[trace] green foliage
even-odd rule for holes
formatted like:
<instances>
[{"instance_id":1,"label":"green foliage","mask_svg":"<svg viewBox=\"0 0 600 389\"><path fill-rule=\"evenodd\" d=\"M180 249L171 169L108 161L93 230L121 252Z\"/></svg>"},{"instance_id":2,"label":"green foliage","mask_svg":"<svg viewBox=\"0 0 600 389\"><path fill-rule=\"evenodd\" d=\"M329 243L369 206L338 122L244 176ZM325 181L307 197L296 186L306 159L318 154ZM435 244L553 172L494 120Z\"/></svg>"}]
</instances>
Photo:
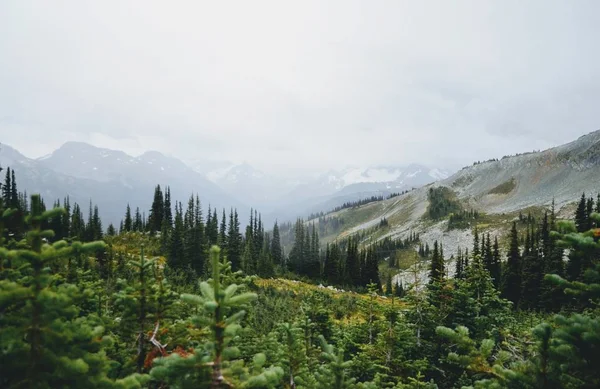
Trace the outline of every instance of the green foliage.
<instances>
[{"instance_id":1,"label":"green foliage","mask_svg":"<svg viewBox=\"0 0 600 389\"><path fill-rule=\"evenodd\" d=\"M241 328L240 323L246 313L244 309L257 295L249 292L238 293L240 286L234 283L222 284L222 264L220 260L220 249L214 245L211 252L212 280L201 282L199 286L202 295L185 294L181 296L183 301L198 308L198 313L191 318L191 323L198 329L207 329L210 335L208 341L196 348L191 355L183 357L176 353L156 361L155 366L150 373L154 378L176 388L198 387L215 388L224 388L240 385L244 387L274 387L283 374L282 368L274 367L263 369L266 360L264 354L257 354L253 360L253 364L250 368L244 367L243 361L236 360L240 350L231 343Z\"/></svg>"},{"instance_id":2,"label":"green foliage","mask_svg":"<svg viewBox=\"0 0 600 389\"><path fill-rule=\"evenodd\" d=\"M436 220L444 217L451 213L455 213L461 211L461 207L453 191L449 188L442 186L434 188L430 188L428 194L429 205L428 208L428 216L432 219Z\"/></svg>"},{"instance_id":3,"label":"green foliage","mask_svg":"<svg viewBox=\"0 0 600 389\"><path fill-rule=\"evenodd\" d=\"M352 363L344 360L344 349L337 349L332 345L328 344L323 336L320 336L319 339L321 343L322 351L321 357L325 363L320 366L319 370L315 373L318 383L317 388L328 389L349 389L354 388L355 379L348 376L348 371Z\"/></svg>"},{"instance_id":4,"label":"green foliage","mask_svg":"<svg viewBox=\"0 0 600 389\"><path fill-rule=\"evenodd\" d=\"M49 245L46 240L53 237L53 231L41 229L44 222L63 213L61 208L43 211L40 196L31 196L31 212L23 221L28 230L16 249L0 248L0 260L9 262L11 266L3 268L0 280L0 367L0 387L59 388L139 386L144 380L140 377L133 377L119 383L108 379L109 362L103 349L111 343L111 339L103 335L102 321L94 315L80 316L80 309L77 304L86 292L86 284L76 285L67 283L51 270L59 262L72 255L88 255L104 248L102 241L84 244L77 242L70 244L62 240ZM2 219L10 215L10 211L3 211Z\"/></svg>"},{"instance_id":5,"label":"green foliage","mask_svg":"<svg viewBox=\"0 0 600 389\"><path fill-rule=\"evenodd\" d=\"M511 179L491 189L488 193L489 194L507 194L513 191L516 187L516 181L513 177Z\"/></svg>"},{"instance_id":6,"label":"green foliage","mask_svg":"<svg viewBox=\"0 0 600 389\"><path fill-rule=\"evenodd\" d=\"M554 207L544 215L522 216L511 232L507 263L501 267L499 242L476 229L472 255L462 250L456 253L456 278L448 278L441 243L421 242L414 231L402 239L367 240L364 231L328 244L324 253L320 252L321 215L318 223L277 224L272 234L265 231L260 214L253 210L244 237L240 234L237 212L232 209L228 219L211 208L204 223L198 196L190 196L186 211L178 201L171 210L170 188L157 189L148 223L137 206L133 216L129 207L118 234L114 227L105 236L97 207L91 204L86 220L77 204L56 201L48 212L38 195L27 201L16 190L16 178L11 170L4 182L0 204L0 386L11 388L87 387L118 388L447 388L599 388L598 372L600 339L599 307L600 289L600 216L592 211L600 205L584 196L575 223L557 222ZM430 210L442 214L457 204L451 191L437 188L430 199ZM281 240L291 229L298 235L288 262L285 258ZM309 283L278 278L288 265ZM391 277L400 266L416 274L395 284ZM425 258L431 259L430 282L421 279ZM73 238L105 240L85 244ZM563 249L570 254L566 268L563 263ZM449 219L465 214L459 207ZM561 314L550 318L547 312L561 310ZM383 278L386 296L379 295ZM208 247L218 242L224 249ZM337 287L319 285L321 280Z\"/></svg>"}]
</instances>

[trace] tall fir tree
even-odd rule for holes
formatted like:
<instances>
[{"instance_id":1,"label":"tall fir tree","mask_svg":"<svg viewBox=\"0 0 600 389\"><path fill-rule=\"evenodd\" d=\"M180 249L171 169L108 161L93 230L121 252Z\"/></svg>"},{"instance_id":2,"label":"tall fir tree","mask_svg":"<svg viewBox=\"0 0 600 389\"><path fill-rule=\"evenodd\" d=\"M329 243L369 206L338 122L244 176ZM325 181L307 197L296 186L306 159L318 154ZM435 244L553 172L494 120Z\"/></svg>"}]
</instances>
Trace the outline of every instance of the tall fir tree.
<instances>
[{"instance_id":1,"label":"tall fir tree","mask_svg":"<svg viewBox=\"0 0 600 389\"><path fill-rule=\"evenodd\" d=\"M208 252L207 254L208 248L205 231L206 231L203 218L201 203L197 194L194 203L194 212L193 219L194 230L192 248L193 254L191 258L191 266L196 272L200 276L206 267Z\"/></svg>"},{"instance_id":2,"label":"tall fir tree","mask_svg":"<svg viewBox=\"0 0 600 389\"><path fill-rule=\"evenodd\" d=\"M464 264L463 255L462 251L460 247L458 247L457 254L455 262L455 273L454 277L457 279L462 279L464 276Z\"/></svg>"},{"instance_id":3,"label":"tall fir tree","mask_svg":"<svg viewBox=\"0 0 600 389\"><path fill-rule=\"evenodd\" d=\"M586 221L585 231L587 231L593 228L594 226L594 221L592 218L592 214L594 211L594 202L593 197L590 196L586 201L586 212L585 223ZM13 185L14 183L14 176L13 178Z\"/></svg>"},{"instance_id":4,"label":"tall fir tree","mask_svg":"<svg viewBox=\"0 0 600 389\"><path fill-rule=\"evenodd\" d=\"M519 247L518 234L515 221L513 224L510 235L510 242L507 262L506 264L506 268L503 275L503 283L502 288L503 296L514 304L514 308L517 308L521 297L521 285L522 281L521 274L521 257Z\"/></svg>"},{"instance_id":5,"label":"tall fir tree","mask_svg":"<svg viewBox=\"0 0 600 389\"><path fill-rule=\"evenodd\" d=\"M230 219L228 229L228 234L227 241L228 245L227 249L228 255L228 259L231 263L232 269L236 271L241 269L242 243L242 237L239 230L240 226L237 210L230 210Z\"/></svg>"},{"instance_id":6,"label":"tall fir tree","mask_svg":"<svg viewBox=\"0 0 600 389\"><path fill-rule=\"evenodd\" d=\"M501 257L498 240L497 236L495 236L493 247L492 260L490 270L489 268L491 278L495 288L499 290L501 285L502 269L502 264Z\"/></svg>"},{"instance_id":7,"label":"tall fir tree","mask_svg":"<svg viewBox=\"0 0 600 389\"><path fill-rule=\"evenodd\" d=\"M357 238L350 237L347 243L346 266L345 266L347 275L348 283L354 286L360 286L364 284L361 272L362 271L361 260L361 256L359 252L358 242ZM365 281L368 283L368 280Z\"/></svg>"},{"instance_id":8,"label":"tall fir tree","mask_svg":"<svg viewBox=\"0 0 600 389\"><path fill-rule=\"evenodd\" d=\"M148 228L151 233L153 233L161 231L163 227L163 220L165 208L164 197L163 193L159 184L155 188L153 201L151 207L148 219Z\"/></svg>"},{"instance_id":9,"label":"tall fir tree","mask_svg":"<svg viewBox=\"0 0 600 389\"><path fill-rule=\"evenodd\" d=\"M273 228L273 235L271 243L271 252L274 264L278 265L283 267L285 265L282 251L280 234L279 227L277 221L276 221Z\"/></svg>"},{"instance_id":10,"label":"tall fir tree","mask_svg":"<svg viewBox=\"0 0 600 389\"><path fill-rule=\"evenodd\" d=\"M12 194L11 173L11 169L9 166L6 170L5 180L3 185L2 186L2 194L3 204L4 204L6 208L12 208Z\"/></svg>"},{"instance_id":11,"label":"tall fir tree","mask_svg":"<svg viewBox=\"0 0 600 389\"><path fill-rule=\"evenodd\" d=\"M379 275L379 265L377 257L374 252L373 248L365 248L362 255L365 259L363 267L361 273L363 281L363 286L368 286L366 285L372 284L375 286L377 291L381 291L382 287Z\"/></svg>"},{"instance_id":12,"label":"tall fir tree","mask_svg":"<svg viewBox=\"0 0 600 389\"><path fill-rule=\"evenodd\" d=\"M133 230L133 222L130 205L128 203L127 205L124 223L124 229L127 233L128 232Z\"/></svg>"},{"instance_id":13,"label":"tall fir tree","mask_svg":"<svg viewBox=\"0 0 600 389\"><path fill-rule=\"evenodd\" d=\"M445 274L444 265L444 260L442 254L441 254L439 245L437 239L434 243L433 252L430 265L429 278L429 283L439 282L442 280Z\"/></svg>"},{"instance_id":14,"label":"tall fir tree","mask_svg":"<svg viewBox=\"0 0 600 389\"><path fill-rule=\"evenodd\" d=\"M337 285L341 284L342 280L341 267L341 252L339 246L335 242L331 244L328 243L326 247L326 251L324 269L324 277L330 285Z\"/></svg>"},{"instance_id":15,"label":"tall fir tree","mask_svg":"<svg viewBox=\"0 0 600 389\"><path fill-rule=\"evenodd\" d=\"M581 197L576 210L575 219L575 223L577 227L577 232L584 232L588 224L587 215L587 206L585 194L584 192Z\"/></svg>"},{"instance_id":16,"label":"tall fir tree","mask_svg":"<svg viewBox=\"0 0 600 389\"><path fill-rule=\"evenodd\" d=\"M227 247L227 218L225 208L224 210L223 208L221 221L219 231L218 245L222 248L222 253L226 255Z\"/></svg>"},{"instance_id":17,"label":"tall fir tree","mask_svg":"<svg viewBox=\"0 0 600 389\"><path fill-rule=\"evenodd\" d=\"M99 215L99 210L97 205L94 206L93 217L93 226L92 231L93 229L93 235L92 240L101 240L103 237L103 231L102 222Z\"/></svg>"},{"instance_id":18,"label":"tall fir tree","mask_svg":"<svg viewBox=\"0 0 600 389\"><path fill-rule=\"evenodd\" d=\"M11 194L11 198L10 207L13 209L20 209L19 197L17 188L17 184L15 176L15 173L14 168L11 172L11 189L10 187Z\"/></svg>"},{"instance_id":19,"label":"tall fir tree","mask_svg":"<svg viewBox=\"0 0 600 389\"><path fill-rule=\"evenodd\" d=\"M481 254L479 238L479 235L477 227L476 226L474 231L473 238L473 245L472 256L475 257L480 255Z\"/></svg>"},{"instance_id":20,"label":"tall fir tree","mask_svg":"<svg viewBox=\"0 0 600 389\"><path fill-rule=\"evenodd\" d=\"M170 188L168 185L165 189L163 207L164 205L163 215L163 219L168 227L168 228L174 224L172 209L171 194ZM162 224L161 227L162 229Z\"/></svg>"},{"instance_id":21,"label":"tall fir tree","mask_svg":"<svg viewBox=\"0 0 600 389\"><path fill-rule=\"evenodd\" d=\"M543 275L543 259L540 255L537 245L536 233L532 224L531 231L527 231L526 246L523 254L521 276L522 280L521 291L521 296L519 306L524 309L535 309L539 308L541 290L541 286Z\"/></svg>"},{"instance_id":22,"label":"tall fir tree","mask_svg":"<svg viewBox=\"0 0 600 389\"><path fill-rule=\"evenodd\" d=\"M135 231L139 232L143 230L143 225L142 216L139 207L136 207L136 209L133 224L132 228L134 232Z\"/></svg>"},{"instance_id":23,"label":"tall fir tree","mask_svg":"<svg viewBox=\"0 0 600 389\"><path fill-rule=\"evenodd\" d=\"M185 263L184 236L184 227L181 203L175 203L175 214L174 225L170 235L169 250L167 258L169 266L174 269L183 269L192 264Z\"/></svg>"}]
</instances>

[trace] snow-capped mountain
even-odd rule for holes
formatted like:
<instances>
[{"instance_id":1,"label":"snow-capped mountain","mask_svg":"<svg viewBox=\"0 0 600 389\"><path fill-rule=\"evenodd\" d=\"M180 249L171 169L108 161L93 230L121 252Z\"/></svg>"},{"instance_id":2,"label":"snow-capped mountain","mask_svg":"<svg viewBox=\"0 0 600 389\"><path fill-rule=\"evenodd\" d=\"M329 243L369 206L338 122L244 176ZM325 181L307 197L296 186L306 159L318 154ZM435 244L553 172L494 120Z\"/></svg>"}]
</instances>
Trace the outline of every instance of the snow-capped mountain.
<instances>
[{"instance_id":1,"label":"snow-capped mountain","mask_svg":"<svg viewBox=\"0 0 600 389\"><path fill-rule=\"evenodd\" d=\"M374 195L384 195L421 186L448 177L448 172L419 165L410 165L405 167L389 166L379 166L364 168L349 168L337 171L329 171L313 178L279 177L265 173L246 163L235 165L224 161L212 162L199 159L185 163L176 158L167 156L156 151L149 151L139 156L132 156L122 151L99 148L83 142L67 142L52 153L39 159L29 159L6 146L0 156L4 165L15 167L25 190L40 192L53 199L70 195L75 202L86 203L91 197L111 222L117 222L123 213L127 202L144 210L148 209L155 184L169 185L174 199L183 201L192 193L197 193L204 204L220 207L240 207L239 211L252 207L264 213L265 221L277 219L285 220L316 211L326 211L342 203Z\"/></svg>"},{"instance_id":2,"label":"snow-capped mountain","mask_svg":"<svg viewBox=\"0 0 600 389\"><path fill-rule=\"evenodd\" d=\"M295 191L307 195L320 196L333 195L337 193L347 195L352 193L373 192L397 192L417 187L439 180L447 178L450 174L449 172L438 168L429 168L422 165L413 164L405 167L380 167L358 168L349 168L339 171L330 171L320 176L313 181L297 187Z\"/></svg>"},{"instance_id":3,"label":"snow-capped mountain","mask_svg":"<svg viewBox=\"0 0 600 389\"><path fill-rule=\"evenodd\" d=\"M166 156L156 151L150 151L136 157L127 154L121 151L100 148L81 142L68 142L48 156L37 159L29 159L4 144L0 153L0 162L4 167L9 166L16 171L19 189L42 194L52 201L69 195L74 202L84 205L91 199L98 204L101 214L106 218L106 222L118 223L124 214L128 202L133 208L139 206L142 212L149 210L154 187L158 184L162 186L170 186L173 200L184 201L193 193L198 194L203 205L221 208L238 207L241 212L246 212L247 207L235 197L229 195L221 188L176 158Z\"/></svg>"},{"instance_id":4,"label":"snow-capped mountain","mask_svg":"<svg viewBox=\"0 0 600 389\"><path fill-rule=\"evenodd\" d=\"M293 181L267 174L257 169L246 163L235 165L214 170L206 173L206 177L211 181L229 193L234 196L238 195L250 200L251 203L262 208L272 206L273 203L280 201L281 196L290 191L296 185Z\"/></svg>"},{"instance_id":5,"label":"snow-capped mountain","mask_svg":"<svg viewBox=\"0 0 600 389\"><path fill-rule=\"evenodd\" d=\"M432 169L421 165L410 165L405 167L387 166L379 166L364 168L352 167L337 171L333 170L312 178L294 181L288 178L277 177L260 171L247 163L237 165L224 166L205 173L206 178L213 182L233 196L242 196L253 204L266 211L282 207L293 208L299 204L320 202L337 197L343 197L345 202L348 198L358 198L369 195L398 192L416 187L448 177L448 172L437 168Z\"/></svg>"}]
</instances>

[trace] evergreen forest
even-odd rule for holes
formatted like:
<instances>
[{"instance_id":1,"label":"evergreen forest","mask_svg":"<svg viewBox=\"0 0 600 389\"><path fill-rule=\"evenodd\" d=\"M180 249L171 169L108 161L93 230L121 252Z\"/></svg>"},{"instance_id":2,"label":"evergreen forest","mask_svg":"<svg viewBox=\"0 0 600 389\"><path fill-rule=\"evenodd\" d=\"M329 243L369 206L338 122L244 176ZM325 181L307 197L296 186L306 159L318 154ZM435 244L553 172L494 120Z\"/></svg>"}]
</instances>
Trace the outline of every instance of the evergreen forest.
<instances>
[{"instance_id":1,"label":"evergreen forest","mask_svg":"<svg viewBox=\"0 0 600 389\"><path fill-rule=\"evenodd\" d=\"M321 243L322 225L303 220L266 226L258 209L241 216L236 209L215 209L202 203L201 192L180 200L172 198L169 186L155 186L150 210L123 204L123 220L117 225L103 223L97 205L73 203L69 198L47 199L19 190L16 173L7 165L2 171L0 206L0 388L319 388L328 389L373 388L420 389L441 388L600 388L600 196L582 195L571 218L559 219L553 203L540 218L519 215L506 236L497 236L477 227L478 212L463 209L445 187L430 190L427 217L436 220L450 215L452 228L473 228L474 244L455 253L445 253L441 242L425 242L415 230L402 237L373 240L359 233ZM415 274L415 282L404 284L382 270L399 253L414 253L415 264L428 268L426 282ZM384 199L372 198L340 206L340 210ZM288 251L281 238L284 228L292 236ZM382 219L378 228L387 228L388 220Z\"/></svg>"}]
</instances>

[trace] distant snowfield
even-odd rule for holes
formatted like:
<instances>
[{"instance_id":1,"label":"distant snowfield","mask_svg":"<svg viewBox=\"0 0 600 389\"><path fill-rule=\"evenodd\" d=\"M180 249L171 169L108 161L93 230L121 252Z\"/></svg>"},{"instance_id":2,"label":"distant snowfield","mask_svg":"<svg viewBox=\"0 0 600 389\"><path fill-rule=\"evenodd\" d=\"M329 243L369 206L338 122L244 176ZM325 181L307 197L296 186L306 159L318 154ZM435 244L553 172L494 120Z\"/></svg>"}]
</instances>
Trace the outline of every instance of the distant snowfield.
<instances>
[{"instance_id":1,"label":"distant snowfield","mask_svg":"<svg viewBox=\"0 0 600 389\"><path fill-rule=\"evenodd\" d=\"M365 182L370 183L380 183L394 181L399 178L403 171L399 169L392 170L380 168L368 168L366 169L353 169L347 172L342 176L342 180L345 186L356 183L361 183Z\"/></svg>"}]
</instances>

